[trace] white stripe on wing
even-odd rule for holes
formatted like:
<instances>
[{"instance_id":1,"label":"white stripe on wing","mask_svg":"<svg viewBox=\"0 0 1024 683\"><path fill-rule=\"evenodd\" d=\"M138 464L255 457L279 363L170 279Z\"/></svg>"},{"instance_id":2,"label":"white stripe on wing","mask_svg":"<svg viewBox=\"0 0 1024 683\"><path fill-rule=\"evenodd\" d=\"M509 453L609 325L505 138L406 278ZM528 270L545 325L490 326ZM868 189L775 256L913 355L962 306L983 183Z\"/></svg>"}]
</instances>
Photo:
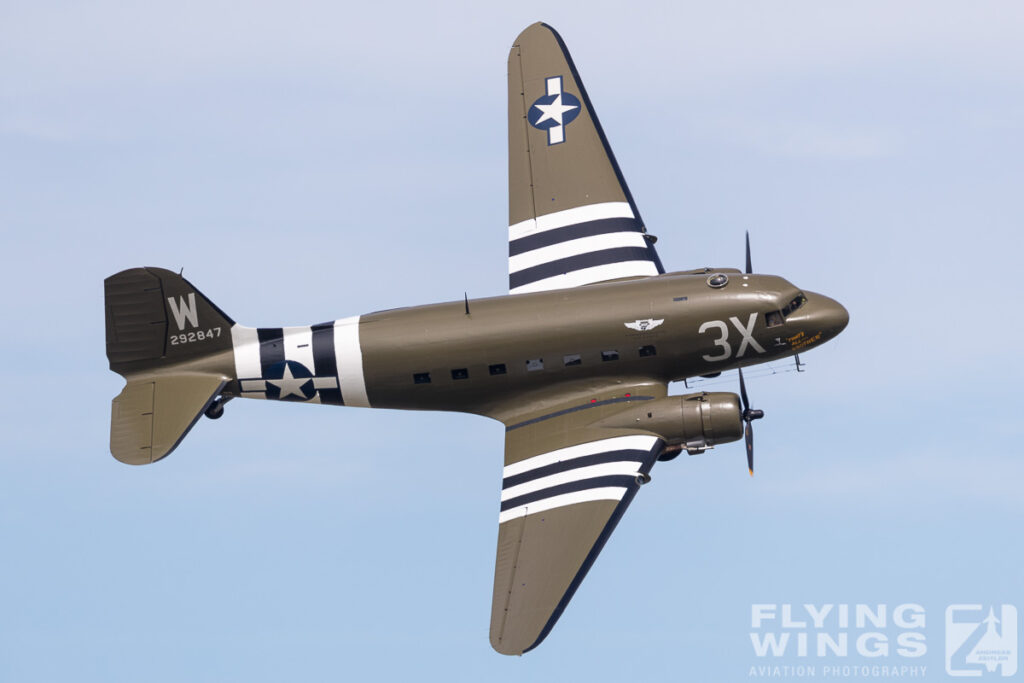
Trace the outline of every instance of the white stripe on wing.
<instances>
[{"instance_id":1,"label":"white stripe on wing","mask_svg":"<svg viewBox=\"0 0 1024 683\"><path fill-rule=\"evenodd\" d=\"M621 278L640 276L651 276L658 275L657 268L653 262L648 260L638 260L606 264L573 271L536 281L510 289L510 294L518 294L574 287Z\"/></svg>"},{"instance_id":2,"label":"white stripe on wing","mask_svg":"<svg viewBox=\"0 0 1024 683\"><path fill-rule=\"evenodd\" d=\"M501 494L501 501L506 501L533 492L571 482L612 475L640 475L639 468L643 463L636 461L620 461L617 462L586 466L558 473L543 477L504 489Z\"/></svg>"},{"instance_id":3,"label":"white stripe on wing","mask_svg":"<svg viewBox=\"0 0 1024 683\"><path fill-rule=\"evenodd\" d=\"M579 444L534 456L505 466L503 470L503 479L552 464L576 458L608 452L622 450L634 450L651 451L659 437L648 435L628 435Z\"/></svg>"},{"instance_id":4,"label":"white stripe on wing","mask_svg":"<svg viewBox=\"0 0 1024 683\"><path fill-rule=\"evenodd\" d=\"M509 226L509 237L510 241L545 231L591 221L612 218L633 218L634 214L628 202L606 202L568 209L544 215Z\"/></svg>"},{"instance_id":5,"label":"white stripe on wing","mask_svg":"<svg viewBox=\"0 0 1024 683\"><path fill-rule=\"evenodd\" d=\"M536 249L509 257L509 273L512 274L528 268L566 258L606 249L625 247L635 247L644 248L648 246L643 233L632 231L604 234L580 238Z\"/></svg>"},{"instance_id":6,"label":"white stripe on wing","mask_svg":"<svg viewBox=\"0 0 1024 683\"><path fill-rule=\"evenodd\" d=\"M611 500L620 501L625 494L627 489L623 487L603 487L570 493L563 494L504 511L499 514L499 523L556 508L584 502L603 500Z\"/></svg>"}]
</instances>

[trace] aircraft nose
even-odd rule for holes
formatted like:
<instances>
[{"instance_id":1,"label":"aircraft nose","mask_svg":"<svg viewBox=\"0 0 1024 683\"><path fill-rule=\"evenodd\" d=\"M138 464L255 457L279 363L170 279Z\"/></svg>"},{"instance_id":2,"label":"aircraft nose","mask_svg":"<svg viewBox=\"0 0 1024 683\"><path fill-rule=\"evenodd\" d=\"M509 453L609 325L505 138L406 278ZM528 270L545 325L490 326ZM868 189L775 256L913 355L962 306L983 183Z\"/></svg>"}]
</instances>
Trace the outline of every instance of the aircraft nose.
<instances>
[{"instance_id":1,"label":"aircraft nose","mask_svg":"<svg viewBox=\"0 0 1024 683\"><path fill-rule=\"evenodd\" d=\"M842 332L849 323L849 314L846 308L837 301L826 296L811 292L806 292L808 303L808 317L823 333L826 338L833 338Z\"/></svg>"}]
</instances>

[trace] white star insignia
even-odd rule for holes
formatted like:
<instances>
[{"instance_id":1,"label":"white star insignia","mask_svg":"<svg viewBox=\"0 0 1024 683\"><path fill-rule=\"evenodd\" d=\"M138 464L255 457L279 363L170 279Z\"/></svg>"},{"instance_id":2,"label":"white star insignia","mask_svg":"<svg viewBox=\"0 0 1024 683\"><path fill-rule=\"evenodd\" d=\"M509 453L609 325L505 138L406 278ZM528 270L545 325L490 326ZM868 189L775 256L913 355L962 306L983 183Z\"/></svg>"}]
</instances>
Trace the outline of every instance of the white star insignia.
<instances>
[{"instance_id":1,"label":"white star insignia","mask_svg":"<svg viewBox=\"0 0 1024 683\"><path fill-rule=\"evenodd\" d=\"M269 379L266 381L280 389L280 394L279 398L283 399L291 395L296 395L306 399L304 392L300 388L305 384L310 381L310 378L294 378L288 365L286 365L281 379Z\"/></svg>"},{"instance_id":2,"label":"white star insignia","mask_svg":"<svg viewBox=\"0 0 1024 683\"><path fill-rule=\"evenodd\" d=\"M534 106L542 112L542 116L532 125L537 125L547 120L554 120L558 126L563 125L563 115L568 111L578 108L578 105L564 105L562 102L562 96L560 92L551 104L535 104Z\"/></svg>"}]
</instances>

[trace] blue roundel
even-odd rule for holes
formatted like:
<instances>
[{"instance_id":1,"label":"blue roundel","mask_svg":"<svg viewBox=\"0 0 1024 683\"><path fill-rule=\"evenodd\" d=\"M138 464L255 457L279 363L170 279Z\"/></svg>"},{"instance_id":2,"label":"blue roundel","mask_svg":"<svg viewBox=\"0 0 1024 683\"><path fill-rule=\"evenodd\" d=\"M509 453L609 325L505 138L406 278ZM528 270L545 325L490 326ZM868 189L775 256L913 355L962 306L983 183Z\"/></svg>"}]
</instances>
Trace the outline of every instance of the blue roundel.
<instances>
[{"instance_id":1,"label":"blue roundel","mask_svg":"<svg viewBox=\"0 0 1024 683\"><path fill-rule=\"evenodd\" d=\"M528 111L528 121L533 127L543 130L547 130L554 127L569 125L580 113L582 108L580 100L569 92L559 92L555 94L545 95L537 99Z\"/></svg>"},{"instance_id":2,"label":"blue roundel","mask_svg":"<svg viewBox=\"0 0 1024 683\"><path fill-rule=\"evenodd\" d=\"M264 373L264 378L266 382L266 395L268 399L273 399L291 401L306 401L312 399L316 392L314 387L313 376L309 369L297 361L284 360L268 367Z\"/></svg>"}]
</instances>

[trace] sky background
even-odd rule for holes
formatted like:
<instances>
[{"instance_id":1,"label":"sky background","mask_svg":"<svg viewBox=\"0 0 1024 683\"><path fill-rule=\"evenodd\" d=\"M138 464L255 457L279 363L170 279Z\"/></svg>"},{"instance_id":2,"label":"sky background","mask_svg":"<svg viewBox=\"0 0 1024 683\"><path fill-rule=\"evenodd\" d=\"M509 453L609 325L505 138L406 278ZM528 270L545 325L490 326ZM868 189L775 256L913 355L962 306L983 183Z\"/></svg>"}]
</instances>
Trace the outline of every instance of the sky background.
<instances>
[{"instance_id":1,"label":"sky background","mask_svg":"<svg viewBox=\"0 0 1024 683\"><path fill-rule=\"evenodd\" d=\"M752 666L798 661L755 657L750 639L752 603L918 603L927 610L927 655L888 663L927 665L926 680L949 680L943 670L944 609L951 603L1013 603L1024 614L1021 387L1024 380L1020 269L1024 194L1024 5L1007 2L550 3L205 2L0 2L0 354L7 363L0 406L0 681L571 680L746 681ZM748 478L740 443L658 465L551 636L522 659L494 654L487 638L503 443L502 425L474 416L236 401L219 422L201 421L173 455L152 467L125 467L108 454L109 403L124 384L104 358L103 278L125 268L152 265L179 270L238 322L255 326L304 324L398 306L506 293L506 57L517 32L538 19L558 28L570 49L663 261L669 269L742 264L744 230L751 230L754 267L845 303L852 321L840 338L804 356L808 372L752 373L748 389L768 417L756 424L758 477ZM854 656L803 664L877 663Z\"/></svg>"}]
</instances>

